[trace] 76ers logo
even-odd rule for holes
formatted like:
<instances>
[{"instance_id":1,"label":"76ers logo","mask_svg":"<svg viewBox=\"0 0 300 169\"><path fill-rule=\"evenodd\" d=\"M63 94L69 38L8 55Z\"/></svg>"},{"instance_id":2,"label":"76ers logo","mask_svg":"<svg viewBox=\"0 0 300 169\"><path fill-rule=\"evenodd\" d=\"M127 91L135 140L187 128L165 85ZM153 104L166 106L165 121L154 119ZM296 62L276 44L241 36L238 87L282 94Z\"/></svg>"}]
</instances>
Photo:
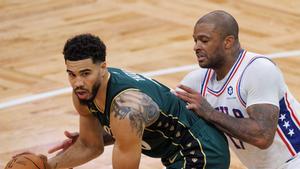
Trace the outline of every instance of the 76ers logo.
<instances>
[{"instance_id":1,"label":"76ers logo","mask_svg":"<svg viewBox=\"0 0 300 169\"><path fill-rule=\"evenodd\" d=\"M234 94L233 93L233 88L234 87L230 86L227 88L227 93L230 95Z\"/></svg>"}]
</instances>

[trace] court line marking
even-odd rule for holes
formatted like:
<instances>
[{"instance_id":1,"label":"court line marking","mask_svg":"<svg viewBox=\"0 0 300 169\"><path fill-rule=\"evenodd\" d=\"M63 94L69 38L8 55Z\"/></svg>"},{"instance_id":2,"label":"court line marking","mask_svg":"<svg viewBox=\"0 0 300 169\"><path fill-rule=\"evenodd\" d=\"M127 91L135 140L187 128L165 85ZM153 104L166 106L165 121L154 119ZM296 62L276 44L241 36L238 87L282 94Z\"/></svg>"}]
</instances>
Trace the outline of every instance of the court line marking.
<instances>
[{"instance_id":1,"label":"court line marking","mask_svg":"<svg viewBox=\"0 0 300 169\"><path fill-rule=\"evenodd\" d=\"M69 93L72 91L71 87L65 87L67 88L63 88L45 92L37 94L26 96L24 97L11 100L0 103L0 110L3 109L22 104L27 103L34 101L52 97L60 95ZM190 71L199 68L198 64L191 64L193 65L189 65L183 66L170 68L153 71L141 73L143 75L150 77L163 75L170 74L178 72L186 71ZM295 51L280 52L266 55L267 57L272 58L283 58L296 56L300 56L300 50L293 50Z\"/></svg>"}]
</instances>

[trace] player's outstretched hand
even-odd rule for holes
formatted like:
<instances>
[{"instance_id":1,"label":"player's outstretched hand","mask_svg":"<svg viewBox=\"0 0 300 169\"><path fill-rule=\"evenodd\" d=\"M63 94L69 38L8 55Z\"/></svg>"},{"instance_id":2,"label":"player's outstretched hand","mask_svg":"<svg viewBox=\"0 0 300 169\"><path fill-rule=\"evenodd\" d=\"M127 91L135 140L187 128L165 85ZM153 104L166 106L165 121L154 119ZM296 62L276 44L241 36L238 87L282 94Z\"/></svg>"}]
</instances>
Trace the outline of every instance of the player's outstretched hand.
<instances>
[{"instance_id":1,"label":"player's outstretched hand","mask_svg":"<svg viewBox=\"0 0 300 169\"><path fill-rule=\"evenodd\" d=\"M64 151L69 148L72 144L74 144L78 137L79 137L79 133L77 132L73 132L65 131L64 133L67 138L67 139L57 145L56 145L48 150L49 155L50 154L55 152L61 150L58 154Z\"/></svg>"},{"instance_id":2,"label":"player's outstretched hand","mask_svg":"<svg viewBox=\"0 0 300 169\"><path fill-rule=\"evenodd\" d=\"M206 100L206 99L201 96L201 94L194 90L188 87L183 85L178 85L180 86L176 86L180 89L178 90L176 90L175 95L181 99L187 102L187 108L194 111L195 112L200 116L209 121L210 113L215 110L214 109Z\"/></svg>"}]
</instances>

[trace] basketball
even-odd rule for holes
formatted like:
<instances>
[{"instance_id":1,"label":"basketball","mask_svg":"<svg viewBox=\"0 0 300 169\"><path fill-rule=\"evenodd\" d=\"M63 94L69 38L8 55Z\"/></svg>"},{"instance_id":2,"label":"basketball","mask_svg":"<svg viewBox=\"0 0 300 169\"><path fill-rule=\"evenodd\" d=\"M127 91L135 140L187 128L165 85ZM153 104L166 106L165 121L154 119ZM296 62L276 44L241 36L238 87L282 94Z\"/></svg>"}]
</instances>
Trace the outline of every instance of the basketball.
<instances>
[{"instance_id":1,"label":"basketball","mask_svg":"<svg viewBox=\"0 0 300 169\"><path fill-rule=\"evenodd\" d=\"M10 160L7 164L5 168L6 169L46 169L44 162L40 157L34 154L28 153L24 154L22 154L15 157Z\"/></svg>"}]
</instances>

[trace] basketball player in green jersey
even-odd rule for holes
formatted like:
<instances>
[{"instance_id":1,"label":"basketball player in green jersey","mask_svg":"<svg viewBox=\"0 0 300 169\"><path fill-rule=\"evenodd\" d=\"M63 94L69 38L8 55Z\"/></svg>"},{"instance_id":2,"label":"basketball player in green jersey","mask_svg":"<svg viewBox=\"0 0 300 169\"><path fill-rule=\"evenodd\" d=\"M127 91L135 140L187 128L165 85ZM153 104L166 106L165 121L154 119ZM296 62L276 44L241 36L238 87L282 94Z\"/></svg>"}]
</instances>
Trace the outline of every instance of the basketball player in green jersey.
<instances>
[{"instance_id":1,"label":"basketball player in green jersey","mask_svg":"<svg viewBox=\"0 0 300 169\"><path fill-rule=\"evenodd\" d=\"M141 153L153 157L161 158L164 165L168 168L185 168L190 169L194 168L223 169L229 168L229 164L230 158L227 141L224 135L213 126L200 118L190 111L186 109L186 103L177 98L168 88L158 82L140 75L115 68L107 68L105 60L106 52L106 48L103 42L96 36L89 34L81 34L70 39L66 42L63 53L70 83L73 89L73 103L80 116L79 136L75 142L67 149L47 161L51 168L69 168L77 166L87 162L100 155L104 149L103 132L110 134L115 139L112 158L113 168L118 169L137 169L140 163Z\"/></svg>"}]
</instances>

